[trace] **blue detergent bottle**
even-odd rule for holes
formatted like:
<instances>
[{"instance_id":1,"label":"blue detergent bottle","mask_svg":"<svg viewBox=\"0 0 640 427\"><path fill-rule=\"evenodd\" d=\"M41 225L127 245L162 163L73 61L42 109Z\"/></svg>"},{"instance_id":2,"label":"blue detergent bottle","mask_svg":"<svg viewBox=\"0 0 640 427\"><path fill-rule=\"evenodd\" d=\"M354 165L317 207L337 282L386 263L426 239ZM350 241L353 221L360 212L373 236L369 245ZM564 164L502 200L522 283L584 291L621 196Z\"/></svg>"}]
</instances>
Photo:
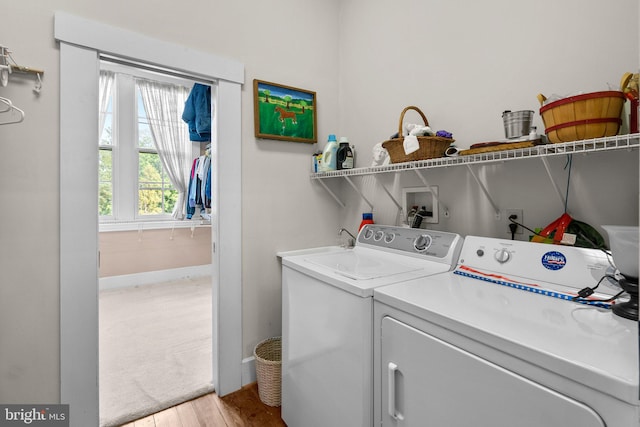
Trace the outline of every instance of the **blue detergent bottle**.
<instances>
[{"instance_id":1,"label":"blue detergent bottle","mask_svg":"<svg viewBox=\"0 0 640 427\"><path fill-rule=\"evenodd\" d=\"M331 171L337 169L337 152L339 145L335 135L331 133L328 137L328 140L324 148L322 156L322 171Z\"/></svg>"}]
</instances>

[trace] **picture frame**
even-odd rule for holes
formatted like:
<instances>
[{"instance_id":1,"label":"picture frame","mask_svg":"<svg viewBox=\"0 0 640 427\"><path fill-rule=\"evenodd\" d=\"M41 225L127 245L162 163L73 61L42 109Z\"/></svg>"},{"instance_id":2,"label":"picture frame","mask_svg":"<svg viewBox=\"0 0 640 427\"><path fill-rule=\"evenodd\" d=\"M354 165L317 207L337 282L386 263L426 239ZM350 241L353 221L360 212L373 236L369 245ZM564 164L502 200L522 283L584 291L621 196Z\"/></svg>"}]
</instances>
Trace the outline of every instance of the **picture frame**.
<instances>
[{"instance_id":1,"label":"picture frame","mask_svg":"<svg viewBox=\"0 0 640 427\"><path fill-rule=\"evenodd\" d=\"M254 121L255 137L259 138L308 143L317 143L317 115L316 92L275 83L254 79Z\"/></svg>"}]
</instances>

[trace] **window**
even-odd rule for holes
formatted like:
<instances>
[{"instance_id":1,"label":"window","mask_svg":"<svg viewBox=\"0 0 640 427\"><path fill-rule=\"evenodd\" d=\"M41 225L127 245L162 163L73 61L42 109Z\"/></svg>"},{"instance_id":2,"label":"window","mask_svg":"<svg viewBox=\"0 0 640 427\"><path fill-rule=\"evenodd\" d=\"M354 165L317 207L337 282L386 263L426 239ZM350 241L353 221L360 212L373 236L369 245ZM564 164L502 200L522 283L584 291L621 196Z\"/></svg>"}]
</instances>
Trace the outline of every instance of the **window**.
<instances>
[{"instance_id":1,"label":"window","mask_svg":"<svg viewBox=\"0 0 640 427\"><path fill-rule=\"evenodd\" d=\"M180 174L188 176L190 165L189 160L193 158L191 141L188 136L188 125L181 120L172 120L181 117L185 102L194 82L188 80L129 66L102 61L101 66L100 87L101 93L100 120L102 131L99 140L99 180L98 210L101 223L135 222L171 219L179 199L179 189L174 186L176 175L171 179L170 170L165 167L167 159L162 159L152 129L152 125L143 100L143 91L152 85L154 91L160 91L162 100L169 99L174 105L169 105L173 118L158 114L154 122L155 128L170 129L170 133L178 141L181 161ZM163 91L170 95L165 97Z\"/></svg>"},{"instance_id":2,"label":"window","mask_svg":"<svg viewBox=\"0 0 640 427\"><path fill-rule=\"evenodd\" d=\"M177 191L173 186L162 166L160 158L155 146L149 123L140 92L140 88L136 84L137 128L138 174L138 216L160 215L164 216L171 215L177 200ZM189 147L185 143L185 151Z\"/></svg>"},{"instance_id":3,"label":"window","mask_svg":"<svg viewBox=\"0 0 640 427\"><path fill-rule=\"evenodd\" d=\"M113 92L109 90L107 105L105 112L101 112L105 117L99 141L99 166L98 170L99 190L98 196L99 198L99 204L98 208L100 217L113 217L113 158L112 154L113 142Z\"/></svg>"}]
</instances>

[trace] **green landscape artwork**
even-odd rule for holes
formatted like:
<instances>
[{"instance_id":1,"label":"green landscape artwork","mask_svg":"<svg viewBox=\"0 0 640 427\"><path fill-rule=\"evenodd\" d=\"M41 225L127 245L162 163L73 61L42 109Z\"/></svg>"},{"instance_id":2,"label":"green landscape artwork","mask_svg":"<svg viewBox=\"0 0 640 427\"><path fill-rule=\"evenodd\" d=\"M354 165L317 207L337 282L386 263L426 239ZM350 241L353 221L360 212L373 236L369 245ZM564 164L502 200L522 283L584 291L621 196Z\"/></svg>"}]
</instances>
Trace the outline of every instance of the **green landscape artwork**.
<instances>
[{"instance_id":1,"label":"green landscape artwork","mask_svg":"<svg viewBox=\"0 0 640 427\"><path fill-rule=\"evenodd\" d=\"M317 142L316 125L316 96L315 92L258 80L254 80L254 105L255 137L260 138L311 143Z\"/></svg>"}]
</instances>

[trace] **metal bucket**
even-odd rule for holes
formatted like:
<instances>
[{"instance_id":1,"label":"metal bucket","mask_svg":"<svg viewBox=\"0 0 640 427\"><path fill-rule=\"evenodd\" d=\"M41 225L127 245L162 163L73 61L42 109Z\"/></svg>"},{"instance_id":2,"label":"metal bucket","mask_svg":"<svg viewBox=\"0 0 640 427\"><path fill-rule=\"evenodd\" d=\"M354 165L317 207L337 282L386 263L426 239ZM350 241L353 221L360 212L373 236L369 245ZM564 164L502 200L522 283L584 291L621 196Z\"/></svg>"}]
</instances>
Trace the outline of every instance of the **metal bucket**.
<instances>
[{"instance_id":1,"label":"metal bucket","mask_svg":"<svg viewBox=\"0 0 640 427\"><path fill-rule=\"evenodd\" d=\"M507 110L502 113L505 132L505 137L508 139L518 138L529 134L534 111L530 110L514 111Z\"/></svg>"}]
</instances>

